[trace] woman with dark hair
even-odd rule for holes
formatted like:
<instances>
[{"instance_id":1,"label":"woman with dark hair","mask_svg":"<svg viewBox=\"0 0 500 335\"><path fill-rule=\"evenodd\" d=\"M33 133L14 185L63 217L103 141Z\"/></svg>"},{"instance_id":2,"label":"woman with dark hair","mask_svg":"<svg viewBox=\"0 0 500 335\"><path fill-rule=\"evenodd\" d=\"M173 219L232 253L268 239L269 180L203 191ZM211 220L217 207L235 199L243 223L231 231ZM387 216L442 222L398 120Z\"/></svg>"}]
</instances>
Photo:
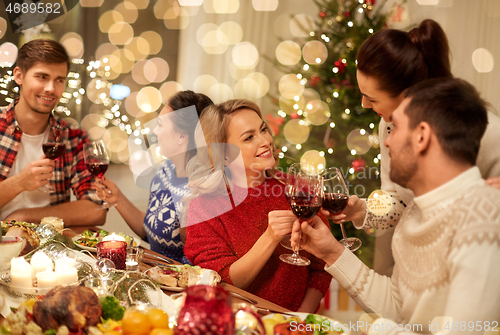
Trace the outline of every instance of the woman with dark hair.
<instances>
[{"instance_id":1,"label":"woman with dark hair","mask_svg":"<svg viewBox=\"0 0 500 335\"><path fill-rule=\"evenodd\" d=\"M438 23L432 20L424 20L419 26L407 32L393 29L384 29L374 34L363 43L358 52L357 59L357 75L358 85L362 95L362 104L364 108L372 108L381 118L379 126L379 138L381 158L381 188L392 197L393 206L385 216L375 215L368 211L366 202L361 200L356 196L351 196L347 207L342 214L329 216L336 224L351 220L357 228L375 228L390 229L398 223L406 206L414 197L413 192L391 181L389 177L390 167L389 149L382 145L393 127L391 120L392 113L404 99L405 91L415 84L430 78L447 77L452 77L448 43L446 35ZM492 113L488 113L489 123L487 130L482 140L477 162L483 178L487 178L500 175L500 151L496 149L500 139L500 119ZM488 183L492 184L499 178L489 178ZM383 235L390 240L392 234ZM384 262L392 257L384 257Z\"/></svg>"},{"instance_id":2,"label":"woman with dark hair","mask_svg":"<svg viewBox=\"0 0 500 335\"><path fill-rule=\"evenodd\" d=\"M297 266L288 264L280 260L280 255L291 253L280 244L281 239L291 231L292 224L296 219L285 196L284 186L275 170L277 163L277 153L271 131L263 119L260 109L255 103L247 100L232 100L206 108L200 119L200 126L195 135L200 144L206 143L211 151L198 150L197 154L188 164L187 171L192 195L185 200L187 231L185 251L186 257L194 264L217 271L224 281L291 310L313 313L331 282L331 276L324 271L324 262L309 254L304 254L312 260L309 266Z\"/></svg>"},{"instance_id":3,"label":"woman with dark hair","mask_svg":"<svg viewBox=\"0 0 500 335\"><path fill-rule=\"evenodd\" d=\"M137 208L108 177L98 181L97 189L100 197L116 207L118 211L133 231L142 238L147 238L152 250L180 262L187 263L183 253L184 243L180 236L179 211L179 200L191 193L187 185L186 165L196 153L194 134L199 117L204 108L213 104L212 100L205 95L189 91L181 91L172 97L160 113L158 117L158 126L153 130L158 139L160 153L167 158L161 164L151 183L148 207L146 213ZM194 106L197 111L193 110L190 106Z\"/></svg>"}]
</instances>

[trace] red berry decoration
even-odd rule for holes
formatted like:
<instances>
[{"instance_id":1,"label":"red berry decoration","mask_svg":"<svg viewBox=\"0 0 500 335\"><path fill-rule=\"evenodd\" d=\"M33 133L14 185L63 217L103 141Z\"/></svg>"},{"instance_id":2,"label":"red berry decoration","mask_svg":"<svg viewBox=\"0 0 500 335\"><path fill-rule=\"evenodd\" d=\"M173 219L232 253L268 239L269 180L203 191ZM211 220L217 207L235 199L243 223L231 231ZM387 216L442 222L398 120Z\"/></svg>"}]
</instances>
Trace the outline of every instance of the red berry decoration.
<instances>
[{"instance_id":1,"label":"red berry decoration","mask_svg":"<svg viewBox=\"0 0 500 335\"><path fill-rule=\"evenodd\" d=\"M324 12L320 12L319 15L322 19L323 18L326 16L326 13Z\"/></svg>"}]
</instances>

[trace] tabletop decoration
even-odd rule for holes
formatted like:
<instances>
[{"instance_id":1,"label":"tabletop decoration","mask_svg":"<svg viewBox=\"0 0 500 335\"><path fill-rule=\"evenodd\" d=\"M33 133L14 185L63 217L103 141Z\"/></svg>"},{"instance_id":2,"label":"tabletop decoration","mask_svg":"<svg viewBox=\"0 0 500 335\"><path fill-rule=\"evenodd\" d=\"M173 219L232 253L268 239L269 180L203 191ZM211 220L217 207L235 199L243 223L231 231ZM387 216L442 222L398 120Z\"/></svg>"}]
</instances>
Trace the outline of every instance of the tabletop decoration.
<instances>
[{"instance_id":1,"label":"tabletop decoration","mask_svg":"<svg viewBox=\"0 0 500 335\"><path fill-rule=\"evenodd\" d=\"M23 248L23 243L24 245L23 239L19 237L8 236L3 238L0 244L0 270L5 270L9 268L11 264L11 258L19 256Z\"/></svg>"},{"instance_id":2,"label":"tabletop decoration","mask_svg":"<svg viewBox=\"0 0 500 335\"><path fill-rule=\"evenodd\" d=\"M117 269L121 270L125 270L126 266L125 264L126 260L127 250L126 252L127 244L125 241L110 240L112 241L103 241L98 243L96 247L97 247L97 258L106 258L111 260L115 265Z\"/></svg>"}]
</instances>

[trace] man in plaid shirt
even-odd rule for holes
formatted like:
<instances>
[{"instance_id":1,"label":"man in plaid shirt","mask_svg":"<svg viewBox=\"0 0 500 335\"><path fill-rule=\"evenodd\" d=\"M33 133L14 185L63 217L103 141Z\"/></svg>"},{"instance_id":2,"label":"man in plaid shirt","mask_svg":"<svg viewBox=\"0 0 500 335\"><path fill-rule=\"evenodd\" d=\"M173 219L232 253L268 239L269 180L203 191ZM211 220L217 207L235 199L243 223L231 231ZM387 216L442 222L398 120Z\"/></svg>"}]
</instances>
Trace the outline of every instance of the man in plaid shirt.
<instances>
[{"instance_id":1,"label":"man in plaid shirt","mask_svg":"<svg viewBox=\"0 0 500 335\"><path fill-rule=\"evenodd\" d=\"M65 89L66 79L70 64L70 60L63 46L53 40L40 39L29 42L22 46L18 54L17 65L14 70L14 78L20 89L20 97L8 107L0 107L0 219L39 223L43 217L54 216L62 218L66 226L87 225L101 225L105 223L106 210L95 210L96 205L101 203L93 186L94 178L85 168L83 153L83 144L89 141L86 133L65 121L54 116L52 112L58 103ZM41 143L53 141L57 135L65 146L64 154L55 161L44 157ZM42 192L38 188L49 183L55 188L55 192L49 193ZM70 192L72 188L77 200L70 203Z\"/></svg>"}]
</instances>

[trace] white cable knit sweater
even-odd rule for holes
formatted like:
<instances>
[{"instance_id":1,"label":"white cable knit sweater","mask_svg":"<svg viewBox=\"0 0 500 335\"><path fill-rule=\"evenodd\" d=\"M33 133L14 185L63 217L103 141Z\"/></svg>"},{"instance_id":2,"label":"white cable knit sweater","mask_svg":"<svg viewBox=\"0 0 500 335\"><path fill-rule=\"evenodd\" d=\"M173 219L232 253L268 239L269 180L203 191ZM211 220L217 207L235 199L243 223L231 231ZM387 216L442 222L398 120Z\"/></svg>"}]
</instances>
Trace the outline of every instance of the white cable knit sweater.
<instances>
[{"instance_id":1,"label":"white cable knit sweater","mask_svg":"<svg viewBox=\"0 0 500 335\"><path fill-rule=\"evenodd\" d=\"M395 261L394 273L391 278L377 274L346 249L340 258L327 269L365 311L379 313L385 318L395 321L392 325L392 332L388 331L390 320L378 319L377 324L384 322L385 329L372 330L369 334L406 334L406 332L396 332L397 324L422 325L422 332L430 334L429 325L435 317L445 316L453 318L456 324L474 322L474 327L449 334L483 334L485 321L500 321L500 191L486 185L477 167L473 167L444 185L415 199L409 205L396 228L392 244ZM441 321L440 327L447 326ZM479 324L484 326L479 332ZM452 322L447 325L452 329Z\"/></svg>"}]
</instances>

